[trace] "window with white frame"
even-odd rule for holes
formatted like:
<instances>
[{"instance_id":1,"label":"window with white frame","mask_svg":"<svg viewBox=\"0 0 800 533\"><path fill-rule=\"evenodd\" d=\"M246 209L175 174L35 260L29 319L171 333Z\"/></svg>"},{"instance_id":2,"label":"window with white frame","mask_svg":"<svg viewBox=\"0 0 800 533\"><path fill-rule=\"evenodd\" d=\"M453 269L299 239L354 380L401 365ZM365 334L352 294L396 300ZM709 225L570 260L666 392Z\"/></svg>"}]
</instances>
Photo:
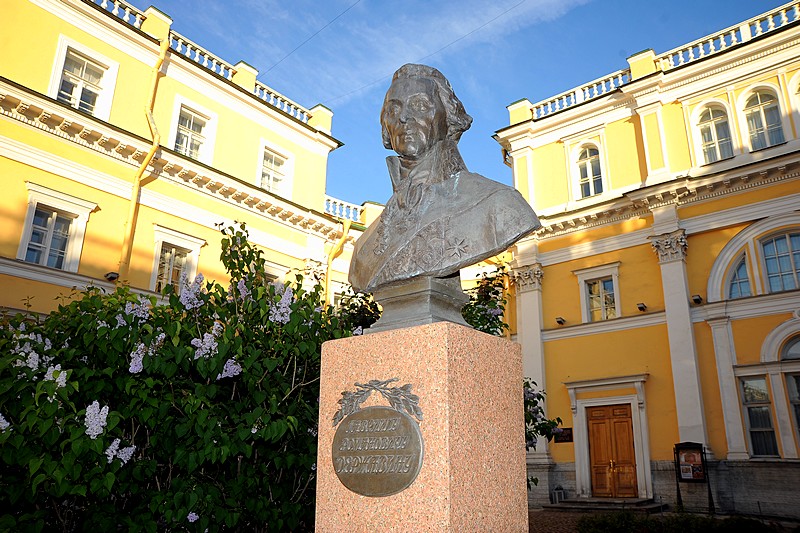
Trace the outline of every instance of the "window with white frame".
<instances>
[{"instance_id":1,"label":"window with white frame","mask_svg":"<svg viewBox=\"0 0 800 533\"><path fill-rule=\"evenodd\" d=\"M777 97L769 90L757 90L746 100L744 108L752 151L759 150L785 142L782 126L781 113Z\"/></svg>"},{"instance_id":2,"label":"window with white frame","mask_svg":"<svg viewBox=\"0 0 800 533\"><path fill-rule=\"evenodd\" d=\"M85 229L90 212L98 205L33 183L26 182L29 193L28 209L18 250L17 258L25 262L72 272L77 272L84 239Z\"/></svg>"},{"instance_id":3,"label":"window with white frame","mask_svg":"<svg viewBox=\"0 0 800 533\"><path fill-rule=\"evenodd\" d=\"M206 108L180 95L176 95L173 106L172 125L166 144L179 153L208 165L212 165L218 118L217 114Z\"/></svg>"},{"instance_id":4,"label":"window with white frame","mask_svg":"<svg viewBox=\"0 0 800 533\"><path fill-rule=\"evenodd\" d=\"M176 293L181 293L181 280L184 276L190 284L196 275L198 260L201 247L206 244L204 240L157 225L154 228L154 239L155 243L154 264L151 278L150 289L160 293L168 285L172 285Z\"/></svg>"},{"instance_id":5,"label":"window with white frame","mask_svg":"<svg viewBox=\"0 0 800 533\"><path fill-rule=\"evenodd\" d=\"M35 210L24 260L27 262L58 269L64 269L70 232L70 228L74 215L60 212L40 204Z\"/></svg>"},{"instance_id":6,"label":"window with white frame","mask_svg":"<svg viewBox=\"0 0 800 533\"><path fill-rule=\"evenodd\" d=\"M741 378L742 401L744 406L751 448L751 456L779 456L773 423L770 398L766 377L761 376Z\"/></svg>"},{"instance_id":7,"label":"window with white frame","mask_svg":"<svg viewBox=\"0 0 800 533\"><path fill-rule=\"evenodd\" d=\"M208 119L181 105L178 121L174 147L175 151L194 159L199 159L201 151L206 139L203 133Z\"/></svg>"},{"instance_id":8,"label":"window with white frame","mask_svg":"<svg viewBox=\"0 0 800 533\"><path fill-rule=\"evenodd\" d=\"M161 292L168 285L173 285L175 292L179 294L181 290L181 279L184 274L188 279L187 265L190 251L167 242L162 242L158 263L158 269L154 291Z\"/></svg>"},{"instance_id":9,"label":"window with white frame","mask_svg":"<svg viewBox=\"0 0 800 533\"><path fill-rule=\"evenodd\" d=\"M739 298L751 296L750 284L745 255L743 255L736 264L736 266L732 269L728 286L728 298Z\"/></svg>"},{"instance_id":10,"label":"window with white frame","mask_svg":"<svg viewBox=\"0 0 800 533\"><path fill-rule=\"evenodd\" d=\"M581 198L585 198L599 194L603 192L603 183L601 170L599 150L595 147L589 146L581 149L578 156L579 186Z\"/></svg>"},{"instance_id":11,"label":"window with white frame","mask_svg":"<svg viewBox=\"0 0 800 533\"><path fill-rule=\"evenodd\" d=\"M83 112L104 120L108 120L119 67L118 63L100 54L80 43L62 35L59 39L48 91L49 96Z\"/></svg>"},{"instance_id":12,"label":"window with white frame","mask_svg":"<svg viewBox=\"0 0 800 533\"><path fill-rule=\"evenodd\" d=\"M267 191L275 193L286 193L286 159L265 147L263 151L260 186Z\"/></svg>"},{"instance_id":13,"label":"window with white frame","mask_svg":"<svg viewBox=\"0 0 800 533\"><path fill-rule=\"evenodd\" d=\"M105 69L103 66L69 48L66 56L58 92L57 99L62 102L89 114L93 114L100 94L102 90L101 84Z\"/></svg>"},{"instance_id":14,"label":"window with white frame","mask_svg":"<svg viewBox=\"0 0 800 533\"><path fill-rule=\"evenodd\" d=\"M793 421L796 433L800 436L800 374L794 373L792 374L787 374L786 378Z\"/></svg>"},{"instance_id":15,"label":"window with white frame","mask_svg":"<svg viewBox=\"0 0 800 533\"><path fill-rule=\"evenodd\" d=\"M761 246L765 263L767 276L767 284L769 292L777 292L795 289L800 286L800 238L800 232L790 232L773 236L761 241Z\"/></svg>"},{"instance_id":16,"label":"window with white frame","mask_svg":"<svg viewBox=\"0 0 800 533\"><path fill-rule=\"evenodd\" d=\"M620 317L620 310L618 272L619 262L611 264L588 268L572 272L577 276L581 295L582 320L584 323L601 321Z\"/></svg>"},{"instance_id":17,"label":"window with white frame","mask_svg":"<svg viewBox=\"0 0 800 533\"><path fill-rule=\"evenodd\" d=\"M701 138L703 155L706 163L711 163L728 158L733 157L733 153L730 129L727 114L724 109L718 106L708 106L700 116L698 123Z\"/></svg>"}]
</instances>

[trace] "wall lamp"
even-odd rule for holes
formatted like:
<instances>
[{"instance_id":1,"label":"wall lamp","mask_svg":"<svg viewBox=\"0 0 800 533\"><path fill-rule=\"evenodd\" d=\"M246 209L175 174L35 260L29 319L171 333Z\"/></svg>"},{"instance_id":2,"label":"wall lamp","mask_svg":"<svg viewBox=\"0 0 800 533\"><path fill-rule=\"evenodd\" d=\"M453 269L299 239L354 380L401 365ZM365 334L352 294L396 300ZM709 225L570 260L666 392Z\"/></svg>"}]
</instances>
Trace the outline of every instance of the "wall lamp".
<instances>
[{"instance_id":1,"label":"wall lamp","mask_svg":"<svg viewBox=\"0 0 800 533\"><path fill-rule=\"evenodd\" d=\"M698 295L700 294L696 294L691 296L691 299L694 304L698 305L702 304L703 300L702 296Z\"/></svg>"},{"instance_id":2,"label":"wall lamp","mask_svg":"<svg viewBox=\"0 0 800 533\"><path fill-rule=\"evenodd\" d=\"M558 315L555 319L556 323L559 325L564 325L566 321L565 320L563 317L559 316Z\"/></svg>"},{"instance_id":3,"label":"wall lamp","mask_svg":"<svg viewBox=\"0 0 800 533\"><path fill-rule=\"evenodd\" d=\"M641 312L642 312L646 311L647 307L645 303L637 303L637 309Z\"/></svg>"},{"instance_id":4,"label":"wall lamp","mask_svg":"<svg viewBox=\"0 0 800 533\"><path fill-rule=\"evenodd\" d=\"M109 272L104 275L104 277L106 280L111 282L116 281L119 277L119 273L117 272Z\"/></svg>"}]
</instances>

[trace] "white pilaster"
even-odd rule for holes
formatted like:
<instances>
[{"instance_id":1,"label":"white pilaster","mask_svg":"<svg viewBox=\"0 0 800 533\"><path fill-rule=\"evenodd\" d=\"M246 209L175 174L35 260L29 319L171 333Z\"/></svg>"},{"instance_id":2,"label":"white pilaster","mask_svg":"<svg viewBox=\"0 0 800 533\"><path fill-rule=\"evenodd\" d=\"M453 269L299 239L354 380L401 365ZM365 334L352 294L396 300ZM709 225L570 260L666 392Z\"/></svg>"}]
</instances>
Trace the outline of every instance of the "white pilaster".
<instances>
[{"instance_id":1,"label":"white pilaster","mask_svg":"<svg viewBox=\"0 0 800 533\"><path fill-rule=\"evenodd\" d=\"M522 346L523 366L523 375L536 382L537 386L544 389L546 385L545 378L545 366L543 353L542 324L542 300L541 283L543 271L539 262L529 265L514 267L512 277L516 290L517 332L517 342ZM529 457L536 459L549 458L547 439L539 438L536 445L536 449L529 451Z\"/></svg>"},{"instance_id":2,"label":"white pilaster","mask_svg":"<svg viewBox=\"0 0 800 533\"><path fill-rule=\"evenodd\" d=\"M676 228L674 231L650 237L653 248L658 255L661 272L667 322L668 336L680 441L707 443L705 420L695 341L690 313L688 281L685 262L687 243L684 230ZM665 207L663 214L674 220L674 206ZM659 227L660 210L654 210L655 225Z\"/></svg>"},{"instance_id":3,"label":"white pilaster","mask_svg":"<svg viewBox=\"0 0 800 533\"><path fill-rule=\"evenodd\" d=\"M724 316L707 319L707 323L711 326L718 378L728 452L725 459L732 460L743 460L749 458L745 440L745 430L743 426L741 410L738 394L738 384L733 370L736 360L729 317Z\"/></svg>"}]
</instances>

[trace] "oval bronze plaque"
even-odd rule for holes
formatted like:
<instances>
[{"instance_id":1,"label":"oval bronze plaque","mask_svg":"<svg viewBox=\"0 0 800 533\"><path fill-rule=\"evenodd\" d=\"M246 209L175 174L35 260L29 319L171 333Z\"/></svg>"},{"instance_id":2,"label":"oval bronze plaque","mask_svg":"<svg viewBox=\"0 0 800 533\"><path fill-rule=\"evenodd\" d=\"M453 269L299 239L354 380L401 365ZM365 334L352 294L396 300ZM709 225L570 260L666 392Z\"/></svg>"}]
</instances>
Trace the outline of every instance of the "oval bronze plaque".
<instances>
[{"instance_id":1,"label":"oval bronze plaque","mask_svg":"<svg viewBox=\"0 0 800 533\"><path fill-rule=\"evenodd\" d=\"M422 437L418 424L407 414L385 406L370 406L350 415L343 419L335 432L332 448L332 457L334 469L342 484L350 490L365 496L380 497L395 494L409 487L417 477L422 465L424 449Z\"/></svg>"}]
</instances>

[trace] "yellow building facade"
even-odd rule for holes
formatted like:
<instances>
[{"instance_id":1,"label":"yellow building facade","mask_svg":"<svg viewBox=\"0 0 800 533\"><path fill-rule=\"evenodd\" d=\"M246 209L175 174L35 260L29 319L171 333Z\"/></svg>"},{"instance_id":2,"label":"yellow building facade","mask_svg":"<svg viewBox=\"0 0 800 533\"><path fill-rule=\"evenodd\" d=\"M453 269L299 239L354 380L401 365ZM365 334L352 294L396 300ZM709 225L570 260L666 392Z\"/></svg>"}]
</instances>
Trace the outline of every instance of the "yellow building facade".
<instances>
[{"instance_id":1,"label":"yellow building facade","mask_svg":"<svg viewBox=\"0 0 800 533\"><path fill-rule=\"evenodd\" d=\"M4 5L0 25L0 166L4 186L0 206L0 307L47 312L57 306L57 296L92 285L108 289L123 281L142 293L156 293L185 274L191 281L197 273L224 283L227 277L220 262L220 224L246 223L251 241L265 251L271 275L281 279L292 271L323 274L329 269L333 291L345 286L353 231L337 258L337 243L345 234L342 218L358 219L357 208L325 195L328 154L342 144L331 135L332 112L322 105L307 109L257 80L258 71L244 62L231 64L171 29L172 19L152 6L143 12L120 0L12 0Z\"/></svg>"},{"instance_id":2,"label":"yellow building facade","mask_svg":"<svg viewBox=\"0 0 800 533\"><path fill-rule=\"evenodd\" d=\"M659 55L648 49L629 58L624 69L534 104L524 99L508 106L510 122L495 135L513 172L514 183L541 217L543 228L516 246L514 263L516 338L523 346L525 373L546 389L548 417L561 417L572 438L540 445L528 456L529 470L541 480L531 494L532 505L549 504L554 490L563 489L569 498L640 498L676 504L675 443L692 442L704 445L716 510L799 517L797 480L800 475L800 145L800 4L793 2ZM681 482L683 502L689 508L706 509L707 485Z\"/></svg>"}]
</instances>

